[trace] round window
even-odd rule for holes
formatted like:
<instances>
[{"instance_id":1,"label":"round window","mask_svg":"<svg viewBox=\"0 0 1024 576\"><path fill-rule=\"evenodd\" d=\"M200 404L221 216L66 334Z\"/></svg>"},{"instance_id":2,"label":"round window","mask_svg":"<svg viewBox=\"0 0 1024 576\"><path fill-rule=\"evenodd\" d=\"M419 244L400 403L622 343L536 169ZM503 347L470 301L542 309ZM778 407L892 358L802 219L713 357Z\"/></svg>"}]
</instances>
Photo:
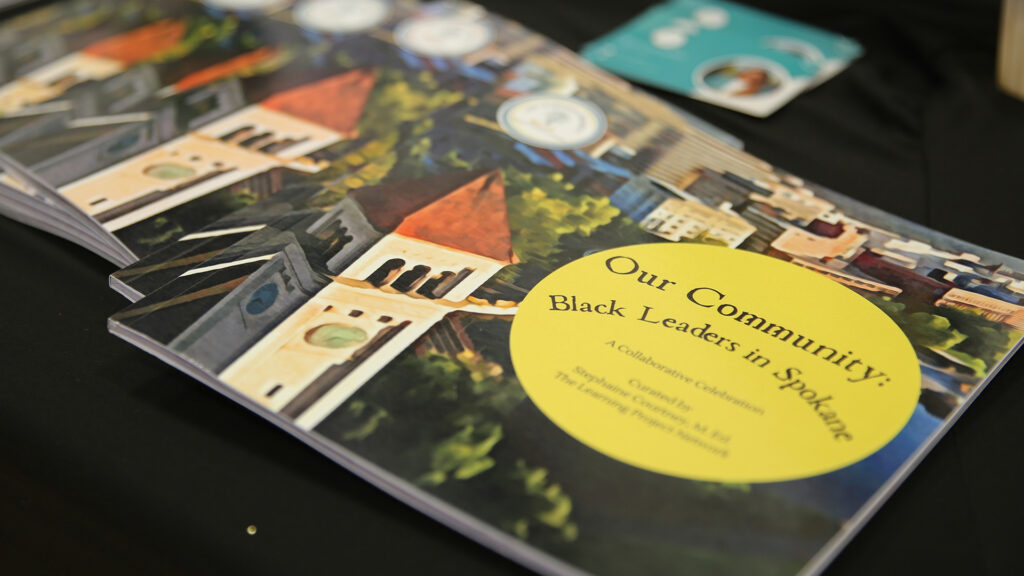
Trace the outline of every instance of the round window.
<instances>
[{"instance_id":1,"label":"round window","mask_svg":"<svg viewBox=\"0 0 1024 576\"><path fill-rule=\"evenodd\" d=\"M160 163L148 167L144 170L144 174L151 177L166 180L175 180L193 177L196 175L196 170L188 166L171 163Z\"/></svg>"},{"instance_id":2,"label":"round window","mask_svg":"<svg viewBox=\"0 0 1024 576\"><path fill-rule=\"evenodd\" d=\"M304 338L306 342L314 346L326 348L341 348L353 346L367 340L367 335L365 331L359 328L337 323L330 323L328 324L323 324L307 331Z\"/></svg>"},{"instance_id":3,"label":"round window","mask_svg":"<svg viewBox=\"0 0 1024 576\"><path fill-rule=\"evenodd\" d=\"M278 285L272 283L268 283L261 286L253 293L245 307L246 312L253 315L257 315L262 313L271 307L276 300L279 293Z\"/></svg>"}]
</instances>

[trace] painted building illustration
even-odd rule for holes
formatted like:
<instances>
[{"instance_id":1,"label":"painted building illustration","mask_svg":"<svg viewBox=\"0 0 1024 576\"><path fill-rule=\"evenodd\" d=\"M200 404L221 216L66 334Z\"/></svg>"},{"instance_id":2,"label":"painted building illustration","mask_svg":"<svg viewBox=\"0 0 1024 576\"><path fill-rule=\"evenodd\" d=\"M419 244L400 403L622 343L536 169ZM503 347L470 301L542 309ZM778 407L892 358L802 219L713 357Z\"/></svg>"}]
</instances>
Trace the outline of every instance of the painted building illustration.
<instances>
[{"instance_id":1,"label":"painted building illustration","mask_svg":"<svg viewBox=\"0 0 1024 576\"><path fill-rule=\"evenodd\" d=\"M132 106L153 96L159 85L155 73L145 65L101 82L78 87L67 94L67 99L25 109L7 120L23 117L32 122L17 128L2 145L4 152L49 183L59 188L115 165L128 161L135 156L181 136L190 130L239 110L246 103L237 79L219 82L161 100L148 110L132 110Z\"/></svg>"},{"instance_id":2,"label":"painted building illustration","mask_svg":"<svg viewBox=\"0 0 1024 576\"><path fill-rule=\"evenodd\" d=\"M314 426L383 366L454 311L507 315L515 309L488 304L469 297L477 288L505 266L517 261L512 249L502 173L495 168L451 173L357 189L330 211L305 224L292 243L233 286L232 291L170 344L171 348L218 372L219 378L253 400L296 421L302 427Z\"/></svg>"},{"instance_id":3,"label":"painted building illustration","mask_svg":"<svg viewBox=\"0 0 1024 576\"><path fill-rule=\"evenodd\" d=\"M104 146L52 160L54 175L80 154L102 155L104 176L88 186L88 173L61 182L112 228L139 216L147 239L166 237L173 248L129 271L143 278L137 304L113 319L126 331L142 335L166 357L175 356L262 415L335 441L374 418L381 418L379 431L411 423L411 435L422 434L418 419L398 417L394 392L433 382L437 371L464 390L485 381L486 419L513 402L520 387L507 350L515 304L552 270L598 249L655 241L710 242L780 258L846 285L902 320L915 321L921 311L964 323L963 331L1019 328L1023 276L984 264L955 243L915 244L897 224L878 218L856 221L857 208L701 131L670 106L649 97L523 29L500 26L487 46L453 59L414 54L394 45L390 25L367 32L279 45L279 51L234 45L230 58L177 69L176 81L154 91L141 75L124 93L175 103L174 112L147 111L148 118L111 109L83 123L58 115L33 119L72 124L76 135L94 129ZM577 149L552 150L520 141L497 121L496 111L508 99L531 94L562 95L590 102L608 117L601 138ZM923 365L921 415L949 413L979 379L979 360L949 340L944 346L916 347ZM189 197L198 212L245 196L232 216L190 227ZM496 428L479 427L471 433L445 429L437 435L444 446L481 445ZM217 106L186 105L195 95L230 85L244 96ZM406 412L429 420L448 399L432 390ZM283 73L248 74L270 62L288 61ZM554 478L575 465L535 461ZM215 108L216 114L182 128L185 115ZM180 230L151 225L158 213ZM234 187L252 187L258 193L219 194ZM368 447L375 439L370 432L351 444ZM64 95L109 81L79 83ZM478 468L480 482L501 475ZM506 445L522 440L509 428Z\"/></svg>"},{"instance_id":4,"label":"painted building illustration","mask_svg":"<svg viewBox=\"0 0 1024 576\"><path fill-rule=\"evenodd\" d=\"M778 210L785 219L801 225L807 225L816 220L824 217L836 208L833 204L817 196L811 191L803 186L803 182L788 176L785 181L767 182L762 184L771 191L770 195L756 193L751 195L750 199L770 206Z\"/></svg>"},{"instance_id":5,"label":"painted building illustration","mask_svg":"<svg viewBox=\"0 0 1024 576\"><path fill-rule=\"evenodd\" d=\"M1006 324L1018 330L1024 330L1024 306L1010 303L1002 300L956 288L952 288L937 301L936 305L977 311L988 319Z\"/></svg>"},{"instance_id":6,"label":"painted building illustration","mask_svg":"<svg viewBox=\"0 0 1024 576\"><path fill-rule=\"evenodd\" d=\"M78 51L59 57L23 75L0 88L0 113L5 114L16 112L27 106L56 98L73 87L86 82L106 79L121 73L127 69L171 48L181 41L187 31L184 21L173 19L165 19L96 42Z\"/></svg>"},{"instance_id":7,"label":"painted building illustration","mask_svg":"<svg viewBox=\"0 0 1024 576\"><path fill-rule=\"evenodd\" d=\"M372 71L354 70L291 88L205 125L166 143L61 187L60 192L88 214L100 221L107 230L115 231L235 183L282 168L314 173L326 167L309 158L310 154L356 135L356 128L364 105L374 84Z\"/></svg>"},{"instance_id":8,"label":"painted building illustration","mask_svg":"<svg viewBox=\"0 0 1024 576\"><path fill-rule=\"evenodd\" d=\"M795 255L819 259L829 259L839 257L852 257L868 238L852 226L842 226L840 232L834 236L818 234L798 228L791 228L784 231L770 244L772 248Z\"/></svg>"},{"instance_id":9,"label":"painted building illustration","mask_svg":"<svg viewBox=\"0 0 1024 576\"><path fill-rule=\"evenodd\" d=\"M731 248L736 248L746 240L757 229L732 210L731 203L724 202L718 207L707 206L698 201L690 201L679 198L668 198L641 221L641 227L655 235L673 241L679 241L685 239L692 240L702 236L719 241Z\"/></svg>"}]
</instances>

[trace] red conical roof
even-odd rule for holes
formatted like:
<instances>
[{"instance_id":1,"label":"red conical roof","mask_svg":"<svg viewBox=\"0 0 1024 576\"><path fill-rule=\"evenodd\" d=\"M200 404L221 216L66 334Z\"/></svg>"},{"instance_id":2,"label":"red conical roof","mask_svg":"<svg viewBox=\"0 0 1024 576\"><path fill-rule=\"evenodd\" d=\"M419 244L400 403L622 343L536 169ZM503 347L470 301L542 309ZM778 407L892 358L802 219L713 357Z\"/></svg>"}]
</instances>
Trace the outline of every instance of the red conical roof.
<instances>
[{"instance_id":1,"label":"red conical roof","mask_svg":"<svg viewBox=\"0 0 1024 576\"><path fill-rule=\"evenodd\" d=\"M375 83L375 78L372 72L360 69L346 72L280 92L263 100L261 105L314 123L341 133L346 138L356 137L356 129L366 102Z\"/></svg>"},{"instance_id":2,"label":"red conical roof","mask_svg":"<svg viewBox=\"0 0 1024 576\"><path fill-rule=\"evenodd\" d=\"M186 24L179 20L172 20L168 19L155 22L96 42L84 48L81 52L94 56L116 60L128 66L147 60L160 53L170 49L184 38L186 31Z\"/></svg>"},{"instance_id":3,"label":"red conical roof","mask_svg":"<svg viewBox=\"0 0 1024 576\"><path fill-rule=\"evenodd\" d=\"M506 263L514 263L518 261L513 253L508 219L502 172L498 168L457 172L357 189L349 194L361 205L369 222L381 231L390 232L479 255Z\"/></svg>"}]
</instances>

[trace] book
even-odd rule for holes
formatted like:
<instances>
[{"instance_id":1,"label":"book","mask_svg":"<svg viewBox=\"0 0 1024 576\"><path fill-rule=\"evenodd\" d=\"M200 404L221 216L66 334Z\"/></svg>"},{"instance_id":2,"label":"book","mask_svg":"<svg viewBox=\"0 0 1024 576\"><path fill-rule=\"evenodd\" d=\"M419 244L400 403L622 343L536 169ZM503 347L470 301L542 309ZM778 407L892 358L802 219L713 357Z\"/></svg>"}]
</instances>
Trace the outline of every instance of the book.
<instances>
[{"instance_id":1,"label":"book","mask_svg":"<svg viewBox=\"0 0 1024 576\"><path fill-rule=\"evenodd\" d=\"M307 50L334 55L339 69L271 78L237 118L229 114L195 129L223 138L253 137L236 121L269 112L343 115L360 133L319 150L314 171L284 165L261 198L206 214L186 232L153 236L152 252L111 280L136 302L110 319L111 331L214 388L405 502L541 573L815 573L825 566L1021 345L1023 262L899 219L785 172L708 132L673 108L584 63L567 50L472 4L418 6L370 33L317 36ZM321 107L319 95L373 80L371 89ZM281 22L297 18L301 4L271 12ZM15 160L12 179L34 177Z\"/></svg>"}]
</instances>

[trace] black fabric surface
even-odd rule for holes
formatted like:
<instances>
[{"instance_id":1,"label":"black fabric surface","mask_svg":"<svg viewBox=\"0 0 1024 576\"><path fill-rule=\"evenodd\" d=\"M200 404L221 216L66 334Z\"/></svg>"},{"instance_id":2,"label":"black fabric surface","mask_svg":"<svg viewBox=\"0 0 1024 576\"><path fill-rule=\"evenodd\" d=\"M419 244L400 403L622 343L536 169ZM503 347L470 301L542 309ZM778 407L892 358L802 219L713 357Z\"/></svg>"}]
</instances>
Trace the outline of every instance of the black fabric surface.
<instances>
[{"instance_id":1,"label":"black fabric surface","mask_svg":"<svg viewBox=\"0 0 1024 576\"><path fill-rule=\"evenodd\" d=\"M523 574L527 571L388 497L249 412L107 333L104 320L127 303L105 286L112 266L75 245L7 220L0 220L0 302L0 572L7 574ZM1024 103L996 92L994 76L998 12L997 2L763 0L750 3L852 36L865 44L866 55L840 76L796 100L767 120L758 120L672 95L658 94L742 137L750 151L799 175L896 214L990 248L1024 257L1020 223L1024 180ZM1024 356L1006 366L959 422L826 572L830 576L861 574L1013 574L1024 570L1019 543L1024 530ZM587 1L483 1L485 5L575 48L617 26L643 7L633 2L597 6Z\"/></svg>"}]
</instances>

